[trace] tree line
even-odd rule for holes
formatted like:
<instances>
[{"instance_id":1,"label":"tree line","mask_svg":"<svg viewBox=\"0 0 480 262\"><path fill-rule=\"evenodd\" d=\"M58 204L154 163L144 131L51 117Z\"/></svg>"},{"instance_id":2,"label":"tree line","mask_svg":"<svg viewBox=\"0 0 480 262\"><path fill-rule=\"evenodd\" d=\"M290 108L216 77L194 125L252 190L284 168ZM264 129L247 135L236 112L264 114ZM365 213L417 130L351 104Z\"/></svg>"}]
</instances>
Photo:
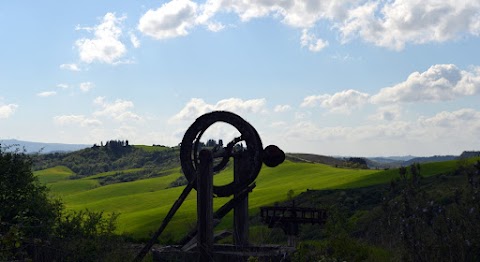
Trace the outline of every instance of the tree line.
<instances>
[{"instance_id":1,"label":"tree line","mask_svg":"<svg viewBox=\"0 0 480 262\"><path fill-rule=\"evenodd\" d=\"M156 172L179 166L179 154L178 149L170 148L166 148L165 150L149 151L129 145L128 140L123 141L119 140L110 140L104 144L96 145L92 147L78 151L67 153L40 154L32 156L34 170L40 170L61 165L66 166L76 173L75 177L82 177L89 176L104 172L129 169L138 168L145 168Z\"/></svg>"}]
</instances>

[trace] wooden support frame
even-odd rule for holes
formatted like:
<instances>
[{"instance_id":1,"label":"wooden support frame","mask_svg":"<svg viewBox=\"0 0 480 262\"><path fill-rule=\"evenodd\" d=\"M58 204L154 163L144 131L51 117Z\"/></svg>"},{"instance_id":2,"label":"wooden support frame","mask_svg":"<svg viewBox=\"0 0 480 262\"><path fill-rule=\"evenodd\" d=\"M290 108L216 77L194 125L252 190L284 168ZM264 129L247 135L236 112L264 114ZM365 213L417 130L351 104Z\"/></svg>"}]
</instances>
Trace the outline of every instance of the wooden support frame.
<instances>
[{"instance_id":1,"label":"wooden support frame","mask_svg":"<svg viewBox=\"0 0 480 262\"><path fill-rule=\"evenodd\" d=\"M235 246L242 247L248 246L249 242L249 227L248 204L248 193L244 198L240 200L238 204L234 207L233 236ZM249 165L247 153L246 151L243 151L234 156L234 182L238 185L242 185L248 177L250 167ZM239 197L237 192L233 197Z\"/></svg>"},{"instance_id":2,"label":"wooden support frame","mask_svg":"<svg viewBox=\"0 0 480 262\"><path fill-rule=\"evenodd\" d=\"M198 229L197 238L197 247L199 254L199 261L203 262L212 261L213 253L213 160L212 153L208 150L200 150L199 156L200 164L197 173L197 225Z\"/></svg>"}]
</instances>

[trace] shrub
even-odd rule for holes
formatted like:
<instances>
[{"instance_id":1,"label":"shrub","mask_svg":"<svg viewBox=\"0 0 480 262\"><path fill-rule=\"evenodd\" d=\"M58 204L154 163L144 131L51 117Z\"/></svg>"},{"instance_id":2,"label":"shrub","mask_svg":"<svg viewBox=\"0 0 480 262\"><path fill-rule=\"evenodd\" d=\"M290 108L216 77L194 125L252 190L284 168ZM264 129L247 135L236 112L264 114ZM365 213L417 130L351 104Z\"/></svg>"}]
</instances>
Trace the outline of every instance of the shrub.
<instances>
[{"instance_id":1,"label":"shrub","mask_svg":"<svg viewBox=\"0 0 480 262\"><path fill-rule=\"evenodd\" d=\"M58 200L49 198L47 188L39 183L38 179L33 174L31 170L31 161L28 155L16 152L12 153L4 152L0 146L0 261L24 260L44 261L130 261L133 257L130 250L126 246L122 236L114 235L115 227L118 214L110 214L105 216L102 212L83 211L68 213L63 212L63 204Z\"/></svg>"}]
</instances>

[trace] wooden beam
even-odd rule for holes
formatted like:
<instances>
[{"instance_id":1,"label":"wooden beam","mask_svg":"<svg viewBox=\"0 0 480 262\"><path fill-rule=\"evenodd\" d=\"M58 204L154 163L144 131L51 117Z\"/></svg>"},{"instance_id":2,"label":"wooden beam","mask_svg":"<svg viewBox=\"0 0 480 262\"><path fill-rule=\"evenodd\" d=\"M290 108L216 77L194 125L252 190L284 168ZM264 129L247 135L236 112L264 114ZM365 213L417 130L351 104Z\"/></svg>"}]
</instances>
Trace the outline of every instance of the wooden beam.
<instances>
[{"instance_id":1,"label":"wooden beam","mask_svg":"<svg viewBox=\"0 0 480 262\"><path fill-rule=\"evenodd\" d=\"M197 173L197 221L198 225L197 244L197 248L199 252L199 261L204 262L212 261L213 255L213 160L212 153L208 150L200 150L199 157L199 165Z\"/></svg>"},{"instance_id":2,"label":"wooden beam","mask_svg":"<svg viewBox=\"0 0 480 262\"><path fill-rule=\"evenodd\" d=\"M233 226L234 230L233 234L234 240L234 244L239 247L243 247L248 246L249 238L249 228L248 205L248 193L234 208L234 222ZM234 181L236 185L244 185L247 180L250 173L250 165L248 157L248 151L243 151L238 154L234 159ZM238 193L233 195L238 198Z\"/></svg>"}]
</instances>

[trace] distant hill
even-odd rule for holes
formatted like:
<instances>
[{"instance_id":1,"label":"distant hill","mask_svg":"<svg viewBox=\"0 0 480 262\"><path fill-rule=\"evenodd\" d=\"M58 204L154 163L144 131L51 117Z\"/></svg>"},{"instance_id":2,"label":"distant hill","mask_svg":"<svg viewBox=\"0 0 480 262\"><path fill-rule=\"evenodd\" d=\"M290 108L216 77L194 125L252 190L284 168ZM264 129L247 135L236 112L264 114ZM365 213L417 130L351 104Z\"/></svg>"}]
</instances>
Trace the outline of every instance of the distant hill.
<instances>
[{"instance_id":1,"label":"distant hill","mask_svg":"<svg viewBox=\"0 0 480 262\"><path fill-rule=\"evenodd\" d=\"M414 163L427 163L440 162L454 160L458 158L458 156L452 155L446 155L442 156L437 156L423 157L419 157L411 159L402 163L403 166L408 166Z\"/></svg>"},{"instance_id":2,"label":"distant hill","mask_svg":"<svg viewBox=\"0 0 480 262\"><path fill-rule=\"evenodd\" d=\"M2 147L7 147L7 151L10 151L18 149L21 150L25 149L27 153L43 153L64 152L70 152L79 150L91 147L91 145L79 144L72 144L52 143L32 142L28 141L24 141L13 139L0 139L0 143Z\"/></svg>"},{"instance_id":3,"label":"distant hill","mask_svg":"<svg viewBox=\"0 0 480 262\"><path fill-rule=\"evenodd\" d=\"M358 157L334 157L321 155L301 153L286 153L286 159L295 162L301 162L316 163L328 165L335 167L350 168L361 168L366 169L368 166L367 159Z\"/></svg>"},{"instance_id":4,"label":"distant hill","mask_svg":"<svg viewBox=\"0 0 480 262\"><path fill-rule=\"evenodd\" d=\"M165 175L166 170L180 166L178 149L162 146L149 146L129 145L124 141L111 140L100 146L96 145L81 150L65 153L36 154L32 156L33 170L39 170L61 166L67 167L75 173L74 178L80 178L90 176L101 173L116 171L115 176L106 179L105 183L113 183L130 181L147 177L153 177Z\"/></svg>"},{"instance_id":5,"label":"distant hill","mask_svg":"<svg viewBox=\"0 0 480 262\"><path fill-rule=\"evenodd\" d=\"M380 169L397 168L403 166L408 166L414 163L430 163L454 160L461 158L480 157L480 151L465 151L460 156L454 155L439 155L424 157L418 157L409 155L405 156L372 157L364 158L352 158L355 159L364 159L369 169ZM334 157L321 155L300 153L286 153L286 159L295 162L307 162L324 164L336 167L357 167L350 164L352 157Z\"/></svg>"},{"instance_id":6,"label":"distant hill","mask_svg":"<svg viewBox=\"0 0 480 262\"><path fill-rule=\"evenodd\" d=\"M400 160L397 160L389 158L376 157L374 158L368 158L366 159L368 167L373 169L378 168L384 169L387 168L395 168L400 167L403 165L404 161Z\"/></svg>"},{"instance_id":7,"label":"distant hill","mask_svg":"<svg viewBox=\"0 0 480 262\"><path fill-rule=\"evenodd\" d=\"M465 158L480 157L480 151L465 151L458 157L461 158Z\"/></svg>"},{"instance_id":8,"label":"distant hill","mask_svg":"<svg viewBox=\"0 0 480 262\"><path fill-rule=\"evenodd\" d=\"M112 172L89 176L78 177L78 173L64 166L57 166L47 169L36 171L35 174L52 189L52 193L62 198L68 208L78 210L86 208L90 210L121 213L118 222L118 232L124 232L136 239L144 240L161 224L163 219L184 188L169 186L180 177L184 177L177 162L176 166L167 174L118 183L102 183L100 176L107 178L116 175ZM276 202L285 200L289 191L293 191L295 195L308 189L339 188L348 188L366 185L385 183L391 180L390 176L377 177L376 174L384 171L341 168L336 168L321 164L301 162L292 162L287 160L276 168L263 167L256 181L256 187L249 195L249 211L252 216L258 213L261 206L272 205ZM184 236L196 219L196 192L191 192L167 227L164 233L177 240ZM222 185L230 183L233 177L233 164L214 176L215 183ZM233 222L231 213L223 219L217 229L221 230L230 228ZM227 202L228 198L217 197L214 201L215 210ZM95 150L102 151L106 148L84 149L82 154L91 153ZM157 153L176 152L168 148ZM133 174L135 170L115 171Z\"/></svg>"},{"instance_id":9,"label":"distant hill","mask_svg":"<svg viewBox=\"0 0 480 262\"><path fill-rule=\"evenodd\" d=\"M447 161L454 160L459 158L459 156L453 155L434 155L436 156L420 157L411 156L397 157L374 157L368 158L367 163L370 168L395 168L403 166L408 166L414 163L430 163ZM478 156L480 156L480 152L472 151L470 152L465 152L461 155L465 155L464 158L468 158Z\"/></svg>"},{"instance_id":10,"label":"distant hill","mask_svg":"<svg viewBox=\"0 0 480 262\"><path fill-rule=\"evenodd\" d=\"M387 157L368 157L368 159L377 162L382 163L386 163L399 162L399 163L410 160L410 159L417 158L416 156L396 156L398 157L393 156L389 156Z\"/></svg>"},{"instance_id":11,"label":"distant hill","mask_svg":"<svg viewBox=\"0 0 480 262\"><path fill-rule=\"evenodd\" d=\"M287 153L286 155L286 159L295 162L308 162L324 164L332 166L339 165L341 165L345 162L341 159L340 159L333 157L321 155L312 154L298 153Z\"/></svg>"},{"instance_id":12,"label":"distant hill","mask_svg":"<svg viewBox=\"0 0 480 262\"><path fill-rule=\"evenodd\" d=\"M415 158L418 156L407 155L405 156L394 156L380 157L378 158L388 159L398 161L407 161L411 159Z\"/></svg>"}]
</instances>

